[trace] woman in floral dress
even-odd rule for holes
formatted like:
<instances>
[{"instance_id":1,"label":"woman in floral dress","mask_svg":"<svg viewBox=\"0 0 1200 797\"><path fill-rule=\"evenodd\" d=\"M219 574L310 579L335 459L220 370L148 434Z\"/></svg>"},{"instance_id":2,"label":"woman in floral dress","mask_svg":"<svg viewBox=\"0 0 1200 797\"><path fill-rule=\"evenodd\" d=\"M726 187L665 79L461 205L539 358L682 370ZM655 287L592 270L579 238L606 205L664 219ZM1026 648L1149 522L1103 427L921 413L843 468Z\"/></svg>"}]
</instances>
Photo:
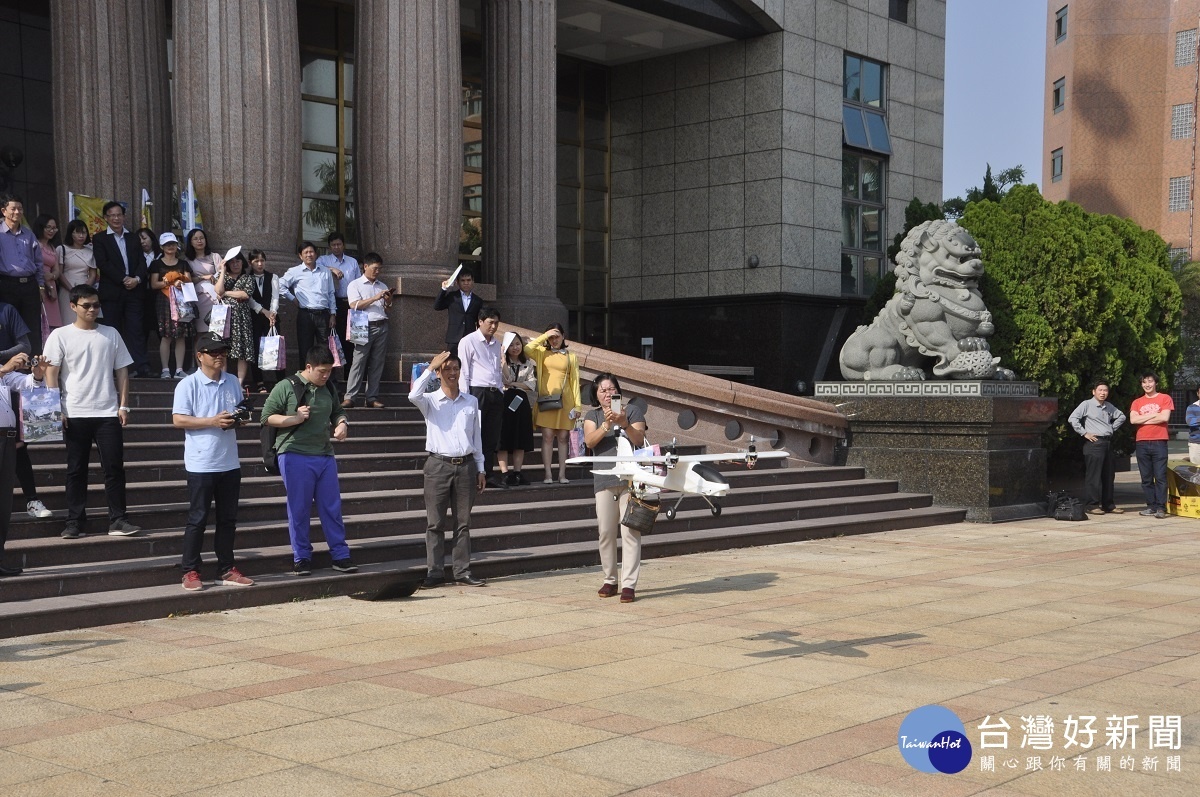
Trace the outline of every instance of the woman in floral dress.
<instances>
[{"instance_id":1,"label":"woman in floral dress","mask_svg":"<svg viewBox=\"0 0 1200 797\"><path fill-rule=\"evenodd\" d=\"M254 284L245 256L240 253L221 265L217 273L216 288L222 303L230 307L229 326L229 337L230 343L229 358L238 360L238 378L240 384L245 384L251 361L257 356L253 328L253 316L250 304Z\"/></svg>"}]
</instances>

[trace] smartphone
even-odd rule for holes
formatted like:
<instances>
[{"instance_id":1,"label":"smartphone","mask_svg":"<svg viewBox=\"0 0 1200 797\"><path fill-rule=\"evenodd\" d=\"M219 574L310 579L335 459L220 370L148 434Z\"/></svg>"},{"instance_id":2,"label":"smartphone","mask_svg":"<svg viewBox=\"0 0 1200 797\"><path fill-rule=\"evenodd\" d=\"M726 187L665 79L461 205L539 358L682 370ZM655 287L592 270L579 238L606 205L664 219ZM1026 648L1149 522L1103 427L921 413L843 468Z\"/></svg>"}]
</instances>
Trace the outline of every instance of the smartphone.
<instances>
[{"instance_id":1,"label":"smartphone","mask_svg":"<svg viewBox=\"0 0 1200 797\"><path fill-rule=\"evenodd\" d=\"M618 415L621 413L622 403L622 397L619 395L615 395L611 397L610 407L613 413Z\"/></svg>"}]
</instances>

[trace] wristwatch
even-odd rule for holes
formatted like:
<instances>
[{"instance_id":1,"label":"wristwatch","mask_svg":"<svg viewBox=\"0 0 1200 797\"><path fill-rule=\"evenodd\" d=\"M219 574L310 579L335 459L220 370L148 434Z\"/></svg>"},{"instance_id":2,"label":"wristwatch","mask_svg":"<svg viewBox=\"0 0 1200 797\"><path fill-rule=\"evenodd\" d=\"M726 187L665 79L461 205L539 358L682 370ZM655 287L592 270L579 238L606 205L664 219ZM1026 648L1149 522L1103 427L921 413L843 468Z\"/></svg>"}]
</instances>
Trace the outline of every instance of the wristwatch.
<instances>
[{"instance_id":1,"label":"wristwatch","mask_svg":"<svg viewBox=\"0 0 1200 797\"><path fill-rule=\"evenodd\" d=\"M119 408L119 412L124 412L128 413L131 412L130 408L126 406L120 406Z\"/></svg>"}]
</instances>

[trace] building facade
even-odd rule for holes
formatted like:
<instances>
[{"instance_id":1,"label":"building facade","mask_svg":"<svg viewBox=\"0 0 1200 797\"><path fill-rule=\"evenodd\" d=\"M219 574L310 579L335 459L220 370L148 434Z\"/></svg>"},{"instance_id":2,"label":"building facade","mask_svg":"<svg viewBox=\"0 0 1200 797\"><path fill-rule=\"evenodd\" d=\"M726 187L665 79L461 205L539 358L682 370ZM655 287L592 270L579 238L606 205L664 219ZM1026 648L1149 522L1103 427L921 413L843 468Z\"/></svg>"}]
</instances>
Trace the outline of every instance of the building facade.
<instances>
[{"instance_id":1,"label":"building facade","mask_svg":"<svg viewBox=\"0 0 1200 797\"><path fill-rule=\"evenodd\" d=\"M561 318L573 339L788 392L836 373L839 344L861 319L861 306L887 268L886 253L910 199L940 199L945 3L941 0L261 0L1 0L0 36L19 57L3 67L22 96L0 115L0 181L24 196L28 211L65 208L67 191L131 202L146 188L156 202L156 226L163 228L175 187L193 179L208 235L219 248L240 244L266 249L276 271L293 264L295 243L343 230L351 249L379 251L400 297L391 339L394 355L418 358L435 350L441 333L428 307L439 281L463 260L493 289L507 321L533 327Z\"/></svg>"},{"instance_id":2,"label":"building facade","mask_svg":"<svg viewBox=\"0 0 1200 797\"><path fill-rule=\"evenodd\" d=\"M1049 0L1047 11L1046 102L1044 128L1043 195L1053 201L1070 200L1090 211L1126 217L1158 233L1168 242L1174 258L1196 259L1194 191L1195 173L1195 106L1198 86L1197 31L1200 26L1200 0Z\"/></svg>"}]
</instances>

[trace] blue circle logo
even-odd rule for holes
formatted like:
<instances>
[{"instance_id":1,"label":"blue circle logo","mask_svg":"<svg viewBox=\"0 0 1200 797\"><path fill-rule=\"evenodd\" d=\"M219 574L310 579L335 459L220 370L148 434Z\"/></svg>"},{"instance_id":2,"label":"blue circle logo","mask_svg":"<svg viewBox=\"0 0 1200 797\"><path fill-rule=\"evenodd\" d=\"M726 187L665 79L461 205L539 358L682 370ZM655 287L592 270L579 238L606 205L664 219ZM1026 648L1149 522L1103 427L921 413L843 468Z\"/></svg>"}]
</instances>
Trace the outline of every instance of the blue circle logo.
<instances>
[{"instance_id":1,"label":"blue circle logo","mask_svg":"<svg viewBox=\"0 0 1200 797\"><path fill-rule=\"evenodd\" d=\"M927 705L910 712L901 724L898 734L898 746L903 757L910 766L922 772L954 774L966 768L972 758L972 747L965 734L965 727L959 718L947 708L935 705Z\"/></svg>"}]
</instances>

